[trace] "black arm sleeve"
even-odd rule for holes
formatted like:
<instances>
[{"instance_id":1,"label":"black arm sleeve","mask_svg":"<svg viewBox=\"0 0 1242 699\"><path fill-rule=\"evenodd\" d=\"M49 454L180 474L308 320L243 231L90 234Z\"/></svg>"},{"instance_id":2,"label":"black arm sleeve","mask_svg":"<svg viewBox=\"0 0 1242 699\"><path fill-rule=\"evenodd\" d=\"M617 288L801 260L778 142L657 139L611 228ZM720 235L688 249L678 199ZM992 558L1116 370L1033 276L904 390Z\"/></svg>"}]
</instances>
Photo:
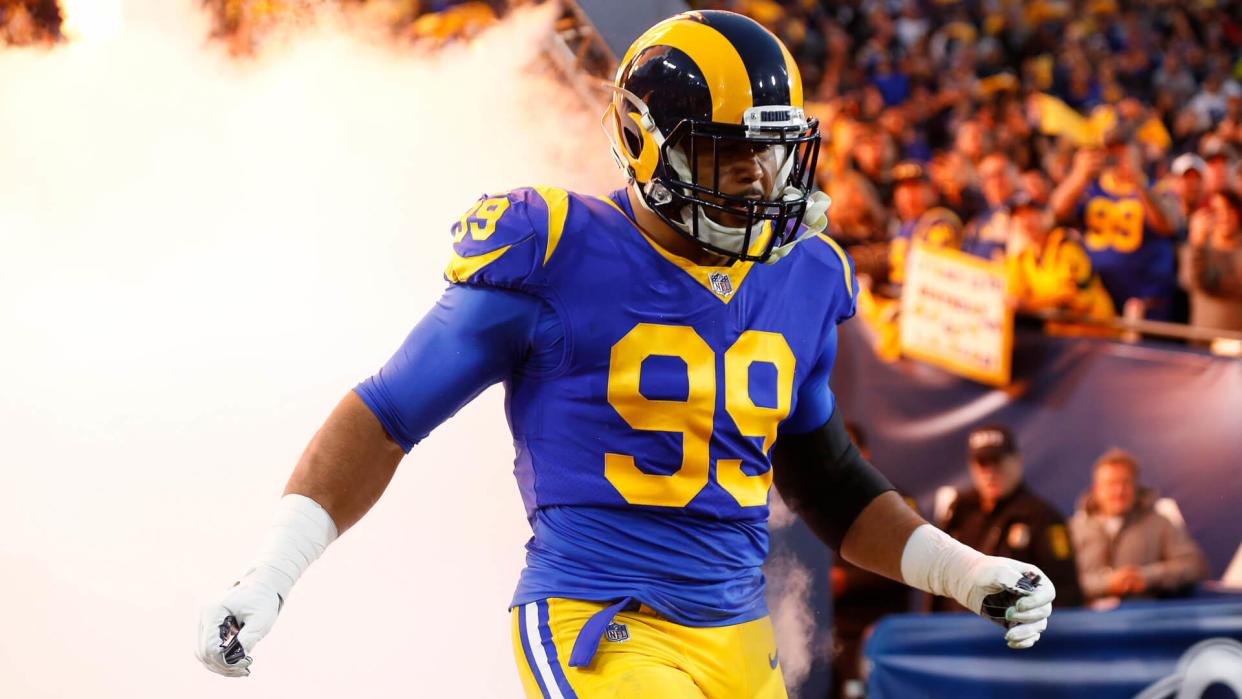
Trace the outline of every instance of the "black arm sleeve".
<instances>
[{"instance_id":1,"label":"black arm sleeve","mask_svg":"<svg viewBox=\"0 0 1242 699\"><path fill-rule=\"evenodd\" d=\"M839 550L847 531L864 508L876 497L894 487L877 469L864 459L849 437L838 409L834 406L832 414L827 422L819 428L803 434L781 434L772 449L773 478L776 488L788 506L803 519L815 535L835 551Z\"/></svg>"}]
</instances>

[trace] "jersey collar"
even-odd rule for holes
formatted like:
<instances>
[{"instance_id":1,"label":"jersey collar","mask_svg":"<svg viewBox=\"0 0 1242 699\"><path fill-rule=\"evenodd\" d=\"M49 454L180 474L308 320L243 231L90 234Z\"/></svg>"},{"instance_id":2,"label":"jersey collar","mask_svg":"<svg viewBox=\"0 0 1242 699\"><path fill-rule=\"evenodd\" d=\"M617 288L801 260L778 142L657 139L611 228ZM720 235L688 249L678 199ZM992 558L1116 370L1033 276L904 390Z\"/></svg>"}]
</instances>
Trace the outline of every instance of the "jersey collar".
<instances>
[{"instance_id":1,"label":"jersey collar","mask_svg":"<svg viewBox=\"0 0 1242 699\"><path fill-rule=\"evenodd\" d=\"M715 266L701 265L667 250L650 238L636 222L625 189L620 189L601 199L609 204L626 218L633 228L653 250L693 279L708 291L718 300L726 304L735 297L742 283L755 263L751 261L739 261L729 266ZM763 234L759 235L753 243L749 252L753 255L762 250L770 234L770 224L765 221Z\"/></svg>"}]
</instances>

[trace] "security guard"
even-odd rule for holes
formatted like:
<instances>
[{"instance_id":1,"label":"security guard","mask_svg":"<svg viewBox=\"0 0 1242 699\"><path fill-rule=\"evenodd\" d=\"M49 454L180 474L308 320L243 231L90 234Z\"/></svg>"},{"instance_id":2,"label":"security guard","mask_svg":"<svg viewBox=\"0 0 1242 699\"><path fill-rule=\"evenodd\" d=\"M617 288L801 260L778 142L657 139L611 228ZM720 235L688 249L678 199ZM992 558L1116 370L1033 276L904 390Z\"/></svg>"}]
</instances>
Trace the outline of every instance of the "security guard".
<instances>
[{"instance_id":1,"label":"security guard","mask_svg":"<svg viewBox=\"0 0 1242 699\"><path fill-rule=\"evenodd\" d=\"M941 524L941 528L959 541L988 554L1031 562L1057 581L1057 607L1081 606L1082 598L1075 562L1065 519L1055 507L1031 491L1023 481L1023 465L1013 433L1003 425L992 424L975 429L968 437L970 472L975 488L958 493ZM963 611L962 607L945 598L932 598L931 611Z\"/></svg>"}]
</instances>

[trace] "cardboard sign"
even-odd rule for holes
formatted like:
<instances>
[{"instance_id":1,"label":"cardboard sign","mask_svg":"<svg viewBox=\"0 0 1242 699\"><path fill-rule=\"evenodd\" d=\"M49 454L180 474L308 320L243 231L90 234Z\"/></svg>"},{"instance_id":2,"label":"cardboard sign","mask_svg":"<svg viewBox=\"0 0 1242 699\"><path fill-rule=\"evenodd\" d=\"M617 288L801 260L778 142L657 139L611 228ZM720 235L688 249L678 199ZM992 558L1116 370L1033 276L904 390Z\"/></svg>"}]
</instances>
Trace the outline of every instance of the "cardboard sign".
<instances>
[{"instance_id":1,"label":"cardboard sign","mask_svg":"<svg viewBox=\"0 0 1242 699\"><path fill-rule=\"evenodd\" d=\"M1006 303L1006 276L1003 263L986 261L955 250L935 249L916 243L912 248L907 265L899 325L900 345L903 354L937 365L966 378L996 386L1009 384L1011 369L1013 328L1013 313Z\"/></svg>"}]
</instances>

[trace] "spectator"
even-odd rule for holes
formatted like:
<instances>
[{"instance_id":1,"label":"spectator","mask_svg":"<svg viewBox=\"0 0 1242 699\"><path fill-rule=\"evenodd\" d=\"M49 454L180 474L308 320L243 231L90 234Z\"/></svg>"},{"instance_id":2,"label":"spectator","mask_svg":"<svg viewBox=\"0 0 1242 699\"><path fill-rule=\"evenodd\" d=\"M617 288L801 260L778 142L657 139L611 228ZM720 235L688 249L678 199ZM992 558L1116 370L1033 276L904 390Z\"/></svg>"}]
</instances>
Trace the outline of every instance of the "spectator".
<instances>
[{"instance_id":1,"label":"spectator","mask_svg":"<svg viewBox=\"0 0 1242 699\"><path fill-rule=\"evenodd\" d=\"M1203 139L1201 154L1207 166L1204 175L1204 195L1224 191L1237 190L1236 183L1231 167L1235 160L1235 154L1233 148L1218 135L1210 135Z\"/></svg>"},{"instance_id":2,"label":"spectator","mask_svg":"<svg viewBox=\"0 0 1242 699\"><path fill-rule=\"evenodd\" d=\"M1031 491L1023 481L1023 463L1012 431L1001 425L987 425L974 430L968 437L969 467L974 488L959 492L940 527L959 541L994 555L1030 561L1056 582L1058 607L1077 606L1082 603L1072 548L1064 517L1051 505ZM962 608L946 598L932 598L932 611L958 611Z\"/></svg>"},{"instance_id":3,"label":"spectator","mask_svg":"<svg viewBox=\"0 0 1242 699\"><path fill-rule=\"evenodd\" d=\"M883 279L887 272L886 254L887 244L884 227L886 216L874 187L868 179L855 170L846 170L831 178L826 189L833 202L828 211L829 227L832 237L838 241L854 260L856 273L875 279Z\"/></svg>"},{"instance_id":4,"label":"spectator","mask_svg":"<svg viewBox=\"0 0 1242 699\"><path fill-rule=\"evenodd\" d=\"M1231 143L1236 147L1242 144L1242 95L1235 95L1228 98L1225 116L1217 126L1214 133L1226 141Z\"/></svg>"},{"instance_id":5,"label":"spectator","mask_svg":"<svg viewBox=\"0 0 1242 699\"><path fill-rule=\"evenodd\" d=\"M1239 94L1237 83L1231 80L1226 83L1220 73L1212 73L1205 78L1201 90L1190 100L1188 107L1198 115L1202 128L1221 119L1226 115L1228 97Z\"/></svg>"},{"instance_id":6,"label":"spectator","mask_svg":"<svg viewBox=\"0 0 1242 699\"><path fill-rule=\"evenodd\" d=\"M871 182L881 203L892 201L893 185L890 179L892 165L894 158L894 148L891 140L885 131L872 125L861 125L855 133L855 143L852 155L857 170Z\"/></svg>"},{"instance_id":7,"label":"spectator","mask_svg":"<svg viewBox=\"0 0 1242 699\"><path fill-rule=\"evenodd\" d=\"M895 22L895 32L904 47L910 49L918 45L928 35L931 25L927 15L920 11L919 4L914 0L905 0L901 3L901 14Z\"/></svg>"},{"instance_id":8,"label":"spectator","mask_svg":"<svg viewBox=\"0 0 1242 699\"><path fill-rule=\"evenodd\" d=\"M1139 149L1124 131L1114 130L1106 142L1106 148L1083 148L1076 153L1071 173L1052 193L1049 204L1058 221L1083 229L1087 252L1116 308L1121 309L1133 298L1148 319L1171 320L1173 315L1172 298L1176 283L1172 237L1176 233L1174 208L1170 202L1153 194L1147 183Z\"/></svg>"},{"instance_id":9,"label":"spectator","mask_svg":"<svg viewBox=\"0 0 1242 699\"><path fill-rule=\"evenodd\" d=\"M1101 85L1093 78L1090 66L1087 63L1085 57L1076 60L1070 72L1067 84L1062 95L1065 102L1076 109L1084 112L1089 111L1102 102Z\"/></svg>"},{"instance_id":10,"label":"spectator","mask_svg":"<svg viewBox=\"0 0 1242 699\"><path fill-rule=\"evenodd\" d=\"M1207 163L1195 153L1184 153L1173 160L1170 171L1172 176L1169 181L1169 188L1177 199L1180 221L1189 222L1191 215L1203 204L1203 176L1207 169Z\"/></svg>"},{"instance_id":11,"label":"spectator","mask_svg":"<svg viewBox=\"0 0 1242 699\"><path fill-rule=\"evenodd\" d=\"M1083 592L1090 603L1107 603L1122 598L1150 598L1184 594L1192 584L1205 578L1208 572L1204 555L1182 526L1176 525L1155 510L1156 494L1149 489L1138 486L1139 464L1133 456L1121 449L1112 449L1100 457L1094 465L1091 488L1083 497L1070 523Z\"/></svg>"},{"instance_id":12,"label":"spectator","mask_svg":"<svg viewBox=\"0 0 1242 699\"><path fill-rule=\"evenodd\" d=\"M1030 169L1021 173L1020 178L1021 191L1025 192L1035 204L1046 207L1051 191L1051 185L1048 177L1040 169Z\"/></svg>"},{"instance_id":13,"label":"spectator","mask_svg":"<svg viewBox=\"0 0 1242 699\"><path fill-rule=\"evenodd\" d=\"M898 107L885 109L881 115L878 123L894 145L897 157L925 162L931 158L931 150L929 145L920 135L918 131L908 122L905 109Z\"/></svg>"},{"instance_id":14,"label":"spectator","mask_svg":"<svg viewBox=\"0 0 1242 699\"><path fill-rule=\"evenodd\" d=\"M972 168L979 166L991 146L990 138L981 122L975 119L971 119L960 125L955 141L955 147L958 152L965 157Z\"/></svg>"},{"instance_id":15,"label":"spectator","mask_svg":"<svg viewBox=\"0 0 1242 699\"><path fill-rule=\"evenodd\" d=\"M1185 66L1177 53L1170 53L1165 55L1163 63L1152 75L1152 85L1155 90L1169 93L1176 104L1186 104L1197 91L1197 85L1193 75Z\"/></svg>"},{"instance_id":16,"label":"spectator","mask_svg":"<svg viewBox=\"0 0 1242 699\"><path fill-rule=\"evenodd\" d=\"M1242 198L1235 191L1216 192L1209 197L1208 206L1196 213L1191 220L1188 243L1181 250L1181 283L1190 295L1190 321L1192 325L1223 330L1242 330Z\"/></svg>"},{"instance_id":17,"label":"spectator","mask_svg":"<svg viewBox=\"0 0 1242 699\"><path fill-rule=\"evenodd\" d=\"M910 93L909 79L906 75L893 67L891 57L886 53L881 55L872 73L871 82L879 91L886 107L898 106L907 100Z\"/></svg>"},{"instance_id":18,"label":"spectator","mask_svg":"<svg viewBox=\"0 0 1242 699\"><path fill-rule=\"evenodd\" d=\"M863 678L860 651L870 627L886 615L910 612L911 600L910 588L902 584L849 563L840 556L834 556L831 572L833 603L833 623L832 627L833 649L832 671L833 697L862 696L861 688L851 686ZM866 434L856 422L846 422L846 430L864 458L871 460ZM912 498L902 494L912 509L916 509Z\"/></svg>"},{"instance_id":19,"label":"spectator","mask_svg":"<svg viewBox=\"0 0 1242 699\"><path fill-rule=\"evenodd\" d=\"M1065 310L1077 316L1106 321L1115 315L1111 299L1094 272L1076 231L1063 228L1052 229L1051 213L1037 205L1025 192L1019 192L1011 202L1011 214L1013 243L1006 257L1006 266L1010 295L1014 297L1020 310L1030 311L1051 310Z\"/></svg>"},{"instance_id":20,"label":"spectator","mask_svg":"<svg viewBox=\"0 0 1242 699\"><path fill-rule=\"evenodd\" d=\"M1007 203L1019 186L1018 170L1004 153L994 152L983 158L978 167L983 193L988 209L968 223L962 246L963 251L982 259L1003 260L1010 235L1010 214Z\"/></svg>"},{"instance_id":21,"label":"spectator","mask_svg":"<svg viewBox=\"0 0 1242 699\"><path fill-rule=\"evenodd\" d=\"M956 151L942 151L934 156L929 165L929 173L941 197L941 203L956 214L963 221L970 221L988 208L983 196L971 178L971 170L965 157Z\"/></svg>"},{"instance_id":22,"label":"spectator","mask_svg":"<svg viewBox=\"0 0 1242 699\"><path fill-rule=\"evenodd\" d=\"M899 225L890 242L889 257L889 281L895 284L904 284L904 272L910 246L916 241L936 247L958 248L962 223L951 211L940 207L932 209L936 202L935 188L927 178L922 164L916 161L907 161L898 164L892 171L895 189L893 198Z\"/></svg>"}]
</instances>

